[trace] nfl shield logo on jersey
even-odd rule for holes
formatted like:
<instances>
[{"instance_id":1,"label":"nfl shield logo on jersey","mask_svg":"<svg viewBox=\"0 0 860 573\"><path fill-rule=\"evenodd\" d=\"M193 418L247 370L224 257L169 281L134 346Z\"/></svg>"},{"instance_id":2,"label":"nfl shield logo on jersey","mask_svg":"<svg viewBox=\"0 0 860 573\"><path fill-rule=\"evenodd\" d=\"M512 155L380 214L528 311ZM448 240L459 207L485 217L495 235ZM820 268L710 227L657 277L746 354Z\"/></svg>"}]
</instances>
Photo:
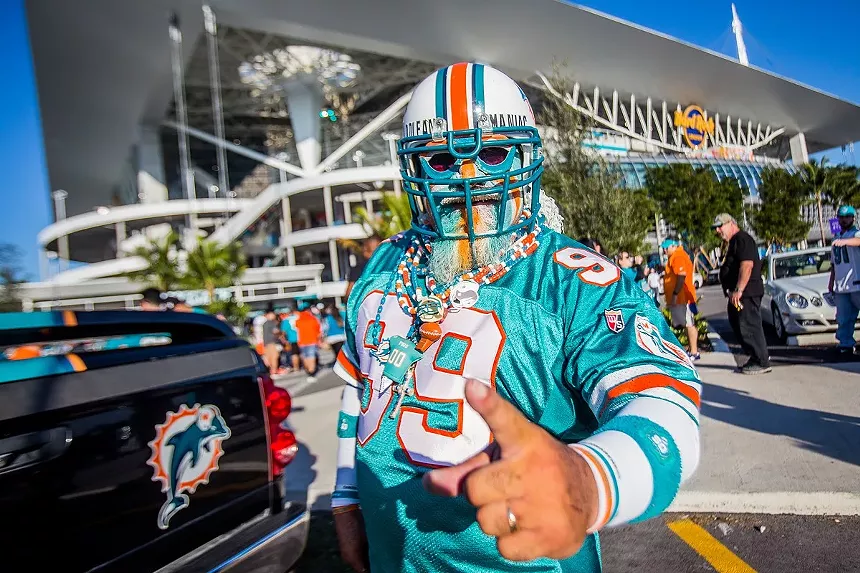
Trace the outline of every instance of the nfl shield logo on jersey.
<instances>
[{"instance_id":1,"label":"nfl shield logo on jersey","mask_svg":"<svg viewBox=\"0 0 860 573\"><path fill-rule=\"evenodd\" d=\"M624 329L625 325L624 319L621 311L617 310L604 310L605 318L607 326L612 332L617 333L621 332Z\"/></svg>"}]
</instances>

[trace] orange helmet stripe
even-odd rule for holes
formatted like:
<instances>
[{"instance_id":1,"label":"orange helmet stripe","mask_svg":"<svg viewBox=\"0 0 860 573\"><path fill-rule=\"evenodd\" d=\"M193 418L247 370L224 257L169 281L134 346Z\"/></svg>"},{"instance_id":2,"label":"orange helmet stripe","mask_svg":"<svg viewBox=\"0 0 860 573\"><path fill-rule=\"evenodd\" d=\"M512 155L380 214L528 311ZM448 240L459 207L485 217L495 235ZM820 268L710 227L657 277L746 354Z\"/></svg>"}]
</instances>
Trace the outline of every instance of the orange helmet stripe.
<instances>
[{"instance_id":1,"label":"orange helmet stripe","mask_svg":"<svg viewBox=\"0 0 860 573\"><path fill-rule=\"evenodd\" d=\"M454 130L460 130L469 129L469 99L467 91L468 80L468 63L463 62L454 65L450 67L449 101L449 111L451 119L451 125L449 129Z\"/></svg>"}]
</instances>

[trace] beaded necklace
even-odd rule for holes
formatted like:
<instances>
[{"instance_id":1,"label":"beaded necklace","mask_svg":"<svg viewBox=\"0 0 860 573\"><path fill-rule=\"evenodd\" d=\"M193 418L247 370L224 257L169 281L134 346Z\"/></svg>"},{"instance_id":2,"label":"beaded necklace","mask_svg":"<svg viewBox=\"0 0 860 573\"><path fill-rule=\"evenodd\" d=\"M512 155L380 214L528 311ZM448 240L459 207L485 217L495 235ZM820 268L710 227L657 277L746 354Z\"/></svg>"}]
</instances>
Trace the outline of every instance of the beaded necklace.
<instances>
[{"instance_id":1,"label":"beaded necklace","mask_svg":"<svg viewBox=\"0 0 860 573\"><path fill-rule=\"evenodd\" d=\"M535 252L539 246L538 236L541 232L541 226L538 222L529 232L526 228L517 231L515 240L502 252L500 262L492 263L474 271L468 271L445 285L439 285L435 278L426 266L433 247L417 235L412 238L409 246L404 252L384 292L389 293L394 292L401 310L412 318L413 322L406 337L415 340L419 330L421 319L419 309L421 305L427 303L436 309L437 314L431 322L442 322L447 311L452 308L451 289L460 281L471 281L480 285L494 283L500 279L519 261ZM372 344L379 349L381 329L380 322L386 298L382 296L371 331ZM527 219L531 214L525 209L521 216L520 221ZM424 289L419 283L423 279Z\"/></svg>"}]
</instances>

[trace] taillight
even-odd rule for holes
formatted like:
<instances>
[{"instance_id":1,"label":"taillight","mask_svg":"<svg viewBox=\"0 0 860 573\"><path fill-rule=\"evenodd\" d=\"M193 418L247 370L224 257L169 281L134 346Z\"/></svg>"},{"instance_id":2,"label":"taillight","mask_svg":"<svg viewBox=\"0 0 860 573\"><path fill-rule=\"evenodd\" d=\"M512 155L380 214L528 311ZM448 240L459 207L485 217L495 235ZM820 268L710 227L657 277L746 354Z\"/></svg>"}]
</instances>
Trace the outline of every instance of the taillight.
<instances>
[{"instance_id":1,"label":"taillight","mask_svg":"<svg viewBox=\"0 0 860 573\"><path fill-rule=\"evenodd\" d=\"M267 391L266 398L266 406L269 417L270 424L279 424L287 418L291 410L291 398L288 392L284 389L273 385L273 388Z\"/></svg>"},{"instance_id":2,"label":"taillight","mask_svg":"<svg viewBox=\"0 0 860 573\"><path fill-rule=\"evenodd\" d=\"M298 445L294 433L288 430L282 430L272 443L271 448L274 461L281 466L281 472L283 467L290 463L298 452Z\"/></svg>"},{"instance_id":3,"label":"taillight","mask_svg":"<svg viewBox=\"0 0 860 573\"><path fill-rule=\"evenodd\" d=\"M298 451L298 446L295 436L292 431L282 426L291 411L291 398L288 391L275 385L269 374L257 377L265 401L267 425L267 434L270 452L270 464L273 478L283 473L284 467L292 461Z\"/></svg>"}]
</instances>

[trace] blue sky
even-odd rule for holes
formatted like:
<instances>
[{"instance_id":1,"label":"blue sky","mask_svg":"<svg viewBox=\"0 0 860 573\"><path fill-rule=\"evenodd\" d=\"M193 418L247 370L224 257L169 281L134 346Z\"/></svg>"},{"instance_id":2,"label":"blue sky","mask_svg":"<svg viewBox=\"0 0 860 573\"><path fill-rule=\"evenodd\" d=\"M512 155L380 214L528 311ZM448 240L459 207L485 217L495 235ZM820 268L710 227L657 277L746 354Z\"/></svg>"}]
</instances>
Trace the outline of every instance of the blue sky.
<instances>
[{"instance_id":1,"label":"blue sky","mask_svg":"<svg viewBox=\"0 0 860 573\"><path fill-rule=\"evenodd\" d=\"M41 128L23 5L23 0L0 1L0 73L7 79L0 93L0 171L4 178L0 190L0 242L17 244L25 253L23 264L29 279L38 280L37 233L51 221L48 180L43 156ZM736 5L745 28L750 60L753 64L855 102L860 102L860 48L856 39L857 24L860 20L860 3L856 0L821 0L815 3L798 0L737 0ZM660 0L653 2L638 0L584 0L577 3L712 50L736 56L733 37L730 30L731 12L729 1ZM842 150L836 150L828 154L833 162L844 161ZM860 144L854 154L853 164L860 160Z\"/></svg>"}]
</instances>

